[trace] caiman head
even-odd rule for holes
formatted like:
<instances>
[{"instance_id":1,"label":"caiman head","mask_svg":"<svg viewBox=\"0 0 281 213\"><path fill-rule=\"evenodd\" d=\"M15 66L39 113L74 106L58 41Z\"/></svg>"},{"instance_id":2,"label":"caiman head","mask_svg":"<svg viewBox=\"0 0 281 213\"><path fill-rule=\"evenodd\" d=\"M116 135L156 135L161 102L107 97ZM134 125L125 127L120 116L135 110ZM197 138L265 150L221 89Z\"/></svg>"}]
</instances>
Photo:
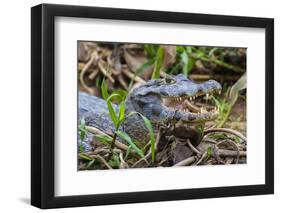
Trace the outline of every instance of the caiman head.
<instances>
[{"instance_id":1,"label":"caiman head","mask_svg":"<svg viewBox=\"0 0 281 213\"><path fill-rule=\"evenodd\" d=\"M178 76L154 80L150 80L145 84L134 89L128 96L126 100L127 112L134 111L139 112L148 118L154 123L171 122L171 121L189 123L196 123L208 121L216 119L218 115L218 112L215 106L206 105L210 95L221 92L221 86L217 81L211 80L201 83L196 83L186 78L183 74L176 75Z\"/></svg>"}]
</instances>

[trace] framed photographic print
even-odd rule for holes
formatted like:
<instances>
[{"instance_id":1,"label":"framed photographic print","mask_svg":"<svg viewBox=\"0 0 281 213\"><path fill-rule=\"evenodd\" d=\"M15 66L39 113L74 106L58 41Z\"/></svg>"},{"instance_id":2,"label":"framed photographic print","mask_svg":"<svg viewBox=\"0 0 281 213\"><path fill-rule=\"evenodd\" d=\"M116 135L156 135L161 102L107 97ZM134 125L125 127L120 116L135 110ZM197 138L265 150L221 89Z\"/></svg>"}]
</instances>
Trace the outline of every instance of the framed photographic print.
<instances>
[{"instance_id":1,"label":"framed photographic print","mask_svg":"<svg viewBox=\"0 0 281 213\"><path fill-rule=\"evenodd\" d=\"M268 18L260 18L137 10L42 4L31 8L32 91L31 190L31 204L41 208L51 208L143 202L267 194L274 193L274 21Z\"/></svg>"}]
</instances>

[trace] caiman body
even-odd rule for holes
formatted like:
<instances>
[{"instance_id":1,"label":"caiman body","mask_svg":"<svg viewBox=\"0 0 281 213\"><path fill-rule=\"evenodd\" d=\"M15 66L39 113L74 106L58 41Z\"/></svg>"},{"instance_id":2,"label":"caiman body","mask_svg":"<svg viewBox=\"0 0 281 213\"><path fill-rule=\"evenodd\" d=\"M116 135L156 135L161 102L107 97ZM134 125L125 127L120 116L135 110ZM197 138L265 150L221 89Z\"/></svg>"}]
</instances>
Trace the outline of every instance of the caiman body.
<instances>
[{"instance_id":1,"label":"caiman body","mask_svg":"<svg viewBox=\"0 0 281 213\"><path fill-rule=\"evenodd\" d=\"M194 139L198 142L198 131L193 126L199 123L201 124L207 121L214 120L218 114L215 107L208 111L206 108L198 107L195 103L197 99L204 97L208 99L209 95L220 92L221 87L218 82L211 80L199 84L195 83L188 79L184 75L180 74L176 76L168 78L148 81L147 83L136 88L128 94L125 103L126 108L125 113L127 115L131 112L137 112L145 116L151 121L156 134L162 125L168 129L172 126L185 126L187 134L184 134L184 137ZM95 96L91 96L85 93L79 92L79 120L84 118L86 125L95 127L109 135L113 135L115 130L114 125L109 115L106 102L102 99ZM149 142L149 134L147 129L144 124L143 120L139 114L134 114L127 117L121 125L120 130L124 131L133 139L143 143ZM79 145L83 146L85 151L91 150L90 142L90 137L88 134L84 141L79 141ZM114 110L118 112L118 106L113 104ZM176 133L180 135L181 133Z\"/></svg>"}]
</instances>

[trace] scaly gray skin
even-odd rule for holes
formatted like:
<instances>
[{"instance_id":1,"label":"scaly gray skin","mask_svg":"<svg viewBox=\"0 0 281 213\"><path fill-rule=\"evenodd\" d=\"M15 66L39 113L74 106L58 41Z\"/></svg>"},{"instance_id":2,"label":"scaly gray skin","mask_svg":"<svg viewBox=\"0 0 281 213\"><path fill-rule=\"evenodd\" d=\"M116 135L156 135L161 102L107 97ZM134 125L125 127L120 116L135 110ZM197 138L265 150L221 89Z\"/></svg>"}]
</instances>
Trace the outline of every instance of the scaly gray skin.
<instances>
[{"instance_id":1,"label":"scaly gray skin","mask_svg":"<svg viewBox=\"0 0 281 213\"><path fill-rule=\"evenodd\" d=\"M199 84L195 83L188 79L184 75L180 74L176 76L164 79L150 80L147 83L136 88L128 95L125 102L126 108L125 112L127 116L131 112L139 112L150 120L153 125L155 133L158 131L160 125L169 126L180 123L192 127L194 124L203 123L217 118L218 114L216 110L210 111L197 108L190 102L200 96L220 92L222 86L217 82L212 80ZM112 136L114 132L114 126L109 116L106 102L102 99L79 92L79 119L84 118L86 122L86 125L93 126ZM120 126L120 130L124 131L131 136L131 138L144 143L148 141L148 131L143 122L142 118L138 114L134 114L128 117ZM188 128L186 137L189 138L189 136L194 138L198 141L198 131L192 128ZM86 142L79 142L86 150L90 149L89 143L89 134L86 138ZM115 104L114 107L115 111L118 112L118 108Z\"/></svg>"}]
</instances>

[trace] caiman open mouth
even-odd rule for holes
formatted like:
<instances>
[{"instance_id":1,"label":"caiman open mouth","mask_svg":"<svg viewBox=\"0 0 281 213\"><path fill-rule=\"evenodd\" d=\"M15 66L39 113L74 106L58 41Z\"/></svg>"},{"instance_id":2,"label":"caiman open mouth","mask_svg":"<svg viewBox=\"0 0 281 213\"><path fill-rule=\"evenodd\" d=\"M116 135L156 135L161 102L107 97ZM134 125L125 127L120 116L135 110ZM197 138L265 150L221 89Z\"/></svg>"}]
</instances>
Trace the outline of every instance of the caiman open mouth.
<instances>
[{"instance_id":1,"label":"caiman open mouth","mask_svg":"<svg viewBox=\"0 0 281 213\"><path fill-rule=\"evenodd\" d=\"M204 118L203 120L214 120L218 115L218 110L213 101L211 101L211 96L215 94L220 94L222 90L213 90L213 91L206 93L201 92L196 94L192 96L186 95L174 97L162 97L162 101L163 105L171 111L177 111L182 113L185 114L193 115L195 119L189 122L197 122L197 117ZM202 121L202 119L199 120Z\"/></svg>"}]
</instances>

